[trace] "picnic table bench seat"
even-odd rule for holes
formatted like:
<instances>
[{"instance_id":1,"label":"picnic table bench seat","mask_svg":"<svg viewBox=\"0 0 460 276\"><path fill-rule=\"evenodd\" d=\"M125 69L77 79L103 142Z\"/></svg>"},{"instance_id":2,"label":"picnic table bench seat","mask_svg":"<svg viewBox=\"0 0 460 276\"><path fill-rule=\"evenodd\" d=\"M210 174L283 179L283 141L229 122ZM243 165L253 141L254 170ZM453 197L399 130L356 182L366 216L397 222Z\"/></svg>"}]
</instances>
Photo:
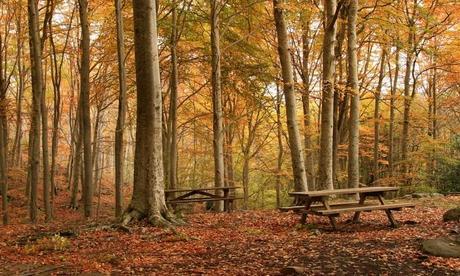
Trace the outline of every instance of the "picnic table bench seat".
<instances>
[{"instance_id":1,"label":"picnic table bench seat","mask_svg":"<svg viewBox=\"0 0 460 276\"><path fill-rule=\"evenodd\" d=\"M363 205L355 204L351 206L343 208L335 208L331 206L333 208L329 209L321 209L311 208L311 212L316 214L325 216L334 215L339 215L343 213L350 212L356 212L380 210L386 210L399 211L403 208L414 208L416 204L408 203L395 203L391 204L379 205L371 204Z\"/></svg>"}]
</instances>

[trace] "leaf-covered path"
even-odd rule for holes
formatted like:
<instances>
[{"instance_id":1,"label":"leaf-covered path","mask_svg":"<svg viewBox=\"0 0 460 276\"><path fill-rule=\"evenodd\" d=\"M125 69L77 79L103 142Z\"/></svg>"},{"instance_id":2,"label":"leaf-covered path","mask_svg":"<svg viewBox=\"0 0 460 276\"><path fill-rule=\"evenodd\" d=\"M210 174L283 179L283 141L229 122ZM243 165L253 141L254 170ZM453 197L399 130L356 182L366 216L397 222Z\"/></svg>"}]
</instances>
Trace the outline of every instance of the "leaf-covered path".
<instances>
[{"instance_id":1,"label":"leaf-covered path","mask_svg":"<svg viewBox=\"0 0 460 276\"><path fill-rule=\"evenodd\" d=\"M307 268L308 274L347 274L351 272L362 274L404 274L409 275L460 274L460 260L427 256L421 251L420 246L423 239L445 235L458 225L442 223L442 215L445 209L439 206L440 202L459 204L460 198L451 198L433 200L418 201L419 207L396 213L397 220L402 223L400 228L392 229L387 226L387 219L383 212L364 213L360 225L347 224L345 216L340 221L340 231L331 232L327 219L312 217L308 226L298 226L298 215L271 211L240 211L229 214L199 213L186 215L187 224L173 230L153 228L141 223L132 226L131 233L108 227L109 220L98 224L90 221L81 227L81 221L62 221L47 225L17 224L1 228L0 247L0 274L35 272L60 273L64 274L86 272L148 274L196 274L257 275L278 274L283 267L293 265ZM50 248L49 243L55 246L52 234L66 229L75 234L65 238L62 247Z\"/></svg>"}]
</instances>

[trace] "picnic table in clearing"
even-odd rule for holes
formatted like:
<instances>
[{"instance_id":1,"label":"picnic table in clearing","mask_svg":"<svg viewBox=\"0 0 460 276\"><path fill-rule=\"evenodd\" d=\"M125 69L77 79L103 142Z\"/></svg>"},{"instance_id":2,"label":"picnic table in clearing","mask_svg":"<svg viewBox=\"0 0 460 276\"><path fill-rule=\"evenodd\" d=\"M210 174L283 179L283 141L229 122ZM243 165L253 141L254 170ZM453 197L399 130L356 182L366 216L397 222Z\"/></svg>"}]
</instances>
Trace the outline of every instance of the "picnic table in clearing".
<instances>
[{"instance_id":1,"label":"picnic table in clearing","mask_svg":"<svg viewBox=\"0 0 460 276\"><path fill-rule=\"evenodd\" d=\"M230 187L215 187L195 188L173 189L165 190L166 202L170 204L175 204L188 203L201 202L224 201L224 210L230 212L233 210L233 204L234 200L243 199L240 197L236 197L235 192L236 190L242 188L238 186L232 186ZM195 195L198 195L202 197L196 197Z\"/></svg>"},{"instance_id":2,"label":"picnic table in clearing","mask_svg":"<svg viewBox=\"0 0 460 276\"><path fill-rule=\"evenodd\" d=\"M305 224L308 214L310 214L328 217L333 228L337 229L336 219L340 214L348 212L354 212L353 222L359 222L360 213L369 211L384 210L392 227L397 227L397 224L393 216L392 211L399 211L405 208L412 208L416 206L411 203L385 203L383 195L387 192L394 192L400 189L397 187L361 187L357 188L326 190L303 192L292 192L288 194L294 198L295 206L285 207L280 208L281 211L286 211L293 210L302 213L301 223ZM359 196L359 201L339 202L330 203L332 196L341 195L352 195L354 194ZM379 202L366 202L366 199L372 197L377 198Z\"/></svg>"}]
</instances>

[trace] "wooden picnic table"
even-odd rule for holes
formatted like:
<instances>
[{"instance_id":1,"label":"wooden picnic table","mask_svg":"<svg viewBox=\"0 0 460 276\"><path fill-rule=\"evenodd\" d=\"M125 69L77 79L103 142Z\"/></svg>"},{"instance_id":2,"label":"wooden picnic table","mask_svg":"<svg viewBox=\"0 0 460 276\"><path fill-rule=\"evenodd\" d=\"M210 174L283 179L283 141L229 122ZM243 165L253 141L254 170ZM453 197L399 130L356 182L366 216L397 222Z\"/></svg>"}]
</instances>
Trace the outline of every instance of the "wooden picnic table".
<instances>
[{"instance_id":1,"label":"wooden picnic table","mask_svg":"<svg viewBox=\"0 0 460 276\"><path fill-rule=\"evenodd\" d=\"M301 223L305 223L308 214L310 214L328 217L333 228L337 229L336 218L341 214L347 212L354 212L353 222L359 222L360 212L367 211L384 210L392 227L398 227L391 212L394 211L399 211L403 208L410 208L416 206L411 203L385 203L383 195L387 192L394 192L400 189L397 187L361 187L359 188L340 189L330 190L326 190L306 192L292 192L288 194L294 198L295 206L287 207L283 211L292 210L296 210L302 213ZM333 203L330 202L332 197L338 195L355 195L359 196L359 201L354 200L345 202ZM372 203L366 202L366 199L372 197L379 199L377 203Z\"/></svg>"},{"instance_id":2,"label":"wooden picnic table","mask_svg":"<svg viewBox=\"0 0 460 276\"><path fill-rule=\"evenodd\" d=\"M230 212L231 212L233 208L233 201L241 198L235 196L235 190L242 188L238 186L232 186L230 187L203 187L193 188L173 189L165 190L166 202L170 204L192 203L199 202L224 201L224 210ZM194 195L199 195L202 197L197 197Z\"/></svg>"}]
</instances>

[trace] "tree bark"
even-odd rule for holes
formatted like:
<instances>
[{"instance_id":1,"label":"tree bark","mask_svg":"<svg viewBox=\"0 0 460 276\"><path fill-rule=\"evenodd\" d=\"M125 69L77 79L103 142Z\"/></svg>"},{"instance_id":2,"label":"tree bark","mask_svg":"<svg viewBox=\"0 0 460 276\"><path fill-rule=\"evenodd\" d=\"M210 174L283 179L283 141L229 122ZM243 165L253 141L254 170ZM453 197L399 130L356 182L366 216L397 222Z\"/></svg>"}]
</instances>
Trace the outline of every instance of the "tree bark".
<instances>
[{"instance_id":1,"label":"tree bark","mask_svg":"<svg viewBox=\"0 0 460 276\"><path fill-rule=\"evenodd\" d=\"M305 166L307 175L307 179L309 190L315 190L315 178L314 165L313 144L312 139L313 127L311 122L310 99L310 74L311 74L309 65L310 47L308 41L309 38L310 24L309 20L302 25L303 30L302 37L302 60L303 82L304 90L302 94L302 102L304 121L304 135L305 157Z\"/></svg>"},{"instance_id":2,"label":"tree bark","mask_svg":"<svg viewBox=\"0 0 460 276\"><path fill-rule=\"evenodd\" d=\"M40 103L42 95L43 83L41 48L41 44L39 35L38 18L39 15L36 1L28 0L29 39L30 49L31 68L32 78L32 108L31 121L29 140L29 162L28 182L30 186L30 208L29 212L30 218L33 223L36 223L37 219L37 189L39 176L40 156L40 123L41 119L40 108Z\"/></svg>"},{"instance_id":3,"label":"tree bark","mask_svg":"<svg viewBox=\"0 0 460 276\"><path fill-rule=\"evenodd\" d=\"M118 115L115 136L115 153L114 151L115 159L115 216L119 218L122 214L123 204L122 188L124 176L124 156L125 152L124 133L125 123L126 119L127 97L125 58L124 33L123 26L122 5L121 0L115 0L116 21L117 33L117 43L118 65L119 90L118 107Z\"/></svg>"},{"instance_id":4,"label":"tree bark","mask_svg":"<svg viewBox=\"0 0 460 276\"><path fill-rule=\"evenodd\" d=\"M213 110L213 137L214 159L214 174L215 172L214 181L216 187L222 187L225 185L224 180L224 155L223 142L224 138L223 127L223 114L222 101L221 78L221 63L220 42L219 19L219 15L222 5L219 0L211 0L211 51L212 59L211 57L212 74L211 78L212 88ZM216 211L223 211L223 202L219 200L214 207Z\"/></svg>"},{"instance_id":5,"label":"tree bark","mask_svg":"<svg viewBox=\"0 0 460 276\"><path fill-rule=\"evenodd\" d=\"M9 223L8 206L8 187L7 164L7 115L6 106L7 108L6 97L7 88L5 76L6 64L6 60L7 56L3 52L3 41L0 33L0 180L1 184L2 204L2 216L3 224L6 225ZM5 57L5 61L3 60Z\"/></svg>"},{"instance_id":6,"label":"tree bark","mask_svg":"<svg viewBox=\"0 0 460 276\"><path fill-rule=\"evenodd\" d=\"M307 175L306 175L304 155L299 128L297 123L295 89L294 87L293 72L288 42L288 38L286 26L280 0L273 0L275 24L278 42L278 51L282 74L283 82L283 87L286 105L286 110L288 131L289 143L291 151L291 156L294 179L294 191L308 191Z\"/></svg>"},{"instance_id":7,"label":"tree bark","mask_svg":"<svg viewBox=\"0 0 460 276\"><path fill-rule=\"evenodd\" d=\"M84 215L87 219L92 216L93 187L92 152L91 143L91 128L90 105L90 82L89 78L90 72L90 38L88 16L88 0L79 0L79 7L81 30L81 58L80 81L80 95L82 122L82 128L80 133L83 137L84 165L84 181L82 186L83 190L84 208Z\"/></svg>"},{"instance_id":8,"label":"tree bark","mask_svg":"<svg viewBox=\"0 0 460 276\"><path fill-rule=\"evenodd\" d=\"M170 99L169 122L169 131L170 139L168 139L169 145L169 159L168 157L169 167L168 172L169 188L173 189L177 187L177 126L177 109L178 87L178 75L177 52L177 42L178 38L177 29L177 0L173 0L172 5L172 27L170 47L171 49L171 62L170 85Z\"/></svg>"},{"instance_id":9,"label":"tree bark","mask_svg":"<svg viewBox=\"0 0 460 276\"><path fill-rule=\"evenodd\" d=\"M133 219L140 219L146 217L154 225L168 225L175 220L168 210L165 202L164 185L164 176L162 156L162 99L159 64L156 10L155 3L150 0L133 0L135 56L137 93L137 101L136 142L134 168L134 188L131 202L122 217L122 223L127 224Z\"/></svg>"},{"instance_id":10,"label":"tree bark","mask_svg":"<svg viewBox=\"0 0 460 276\"><path fill-rule=\"evenodd\" d=\"M349 5L348 18L348 32L347 30L348 42L347 54L348 62L348 75L347 88L352 96L351 98L349 124L349 137L348 160L349 160L348 167L348 186L355 188L359 187L360 174L359 153L359 130L360 102L360 98L358 86L357 40L356 29L357 14L358 4L358 0L351 0Z\"/></svg>"},{"instance_id":11,"label":"tree bark","mask_svg":"<svg viewBox=\"0 0 460 276\"><path fill-rule=\"evenodd\" d=\"M390 104L390 112L389 135L389 154L388 158L389 166L389 174L391 178L394 173L395 150L394 135L395 110L395 104L397 88L398 84L399 72L399 63L400 49L397 45L395 57L395 67L393 83L391 91Z\"/></svg>"},{"instance_id":12,"label":"tree bark","mask_svg":"<svg viewBox=\"0 0 460 276\"><path fill-rule=\"evenodd\" d=\"M329 1L324 1L325 18L325 32L323 40L323 80L321 118L321 130L319 168L319 182L317 186L323 189L333 189L333 116L334 76L335 69L334 60L334 49L336 29L334 17L336 10L336 0L331 0Z\"/></svg>"},{"instance_id":13,"label":"tree bark","mask_svg":"<svg viewBox=\"0 0 460 276\"><path fill-rule=\"evenodd\" d=\"M385 76L385 65L386 51L383 47L382 51L381 56L378 85L375 92L374 113L374 135L373 158L373 178L374 176L373 182L377 181L380 177L380 172L379 161L380 157L379 153L380 133L380 102L381 94L382 90L383 80Z\"/></svg>"}]
</instances>

